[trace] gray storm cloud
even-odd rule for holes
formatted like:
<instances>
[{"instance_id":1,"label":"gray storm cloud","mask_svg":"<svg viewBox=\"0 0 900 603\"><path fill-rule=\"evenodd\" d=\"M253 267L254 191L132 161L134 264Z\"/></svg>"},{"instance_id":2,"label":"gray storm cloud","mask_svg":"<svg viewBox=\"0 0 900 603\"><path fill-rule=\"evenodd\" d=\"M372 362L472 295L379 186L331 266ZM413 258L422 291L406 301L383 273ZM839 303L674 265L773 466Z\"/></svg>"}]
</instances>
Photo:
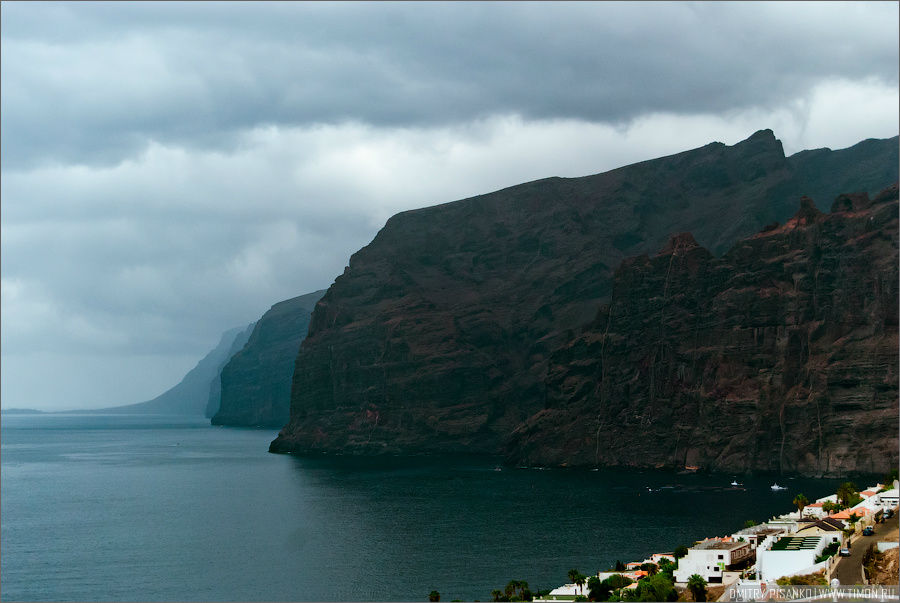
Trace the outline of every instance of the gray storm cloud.
<instances>
[{"instance_id":1,"label":"gray storm cloud","mask_svg":"<svg viewBox=\"0 0 900 603\"><path fill-rule=\"evenodd\" d=\"M789 153L821 146L839 148L869 137L893 137L898 131L898 4L888 3L1 3L0 8L0 196L2 405L65 408L122 404L151 398L175 383L229 328L255 320L274 302L329 286L355 250L368 243L390 215L402 210L445 202L548 176L580 176L718 141L733 144L762 128L773 128Z\"/></svg>"},{"instance_id":2,"label":"gray storm cloud","mask_svg":"<svg viewBox=\"0 0 900 603\"><path fill-rule=\"evenodd\" d=\"M25 167L52 160L68 163L114 163L137 153L151 140L200 148L232 148L240 131L264 125L300 126L351 121L391 127L444 125L512 113L528 119L565 118L620 125L647 113L704 114L758 107L771 109L802 96L823 78L877 79L897 83L897 47L886 42L896 38L896 4L774 3L605 3L396 3L274 3L270 4L74 3L39 5L12 3L4 7L2 30L3 114L2 140L4 166Z\"/></svg>"}]
</instances>

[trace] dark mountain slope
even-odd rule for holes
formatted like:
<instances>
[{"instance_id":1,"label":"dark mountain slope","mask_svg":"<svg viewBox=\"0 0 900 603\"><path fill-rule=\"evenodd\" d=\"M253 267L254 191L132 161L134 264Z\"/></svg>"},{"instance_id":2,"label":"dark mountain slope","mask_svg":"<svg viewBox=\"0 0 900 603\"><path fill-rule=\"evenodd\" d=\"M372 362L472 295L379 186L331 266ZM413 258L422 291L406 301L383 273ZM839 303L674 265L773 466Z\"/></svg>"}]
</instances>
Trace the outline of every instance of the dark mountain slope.
<instances>
[{"instance_id":1,"label":"dark mountain slope","mask_svg":"<svg viewBox=\"0 0 900 603\"><path fill-rule=\"evenodd\" d=\"M677 467L692 465L714 470L777 470L819 475L886 472L898 464L898 319L897 186L870 201L864 194L836 201L834 214L821 214L807 198L797 215L785 225L740 241L723 258L715 258L686 234L675 236L661 253L627 260L616 273L611 303L601 308L595 321L551 358L546 407L515 432L509 448L510 460L519 463Z\"/></svg>"},{"instance_id":2,"label":"dark mountain slope","mask_svg":"<svg viewBox=\"0 0 900 603\"><path fill-rule=\"evenodd\" d=\"M803 186L799 193L826 204L833 200L836 194L855 191L865 191L872 196L897 179L898 164L900 164L900 144L897 136L889 139L867 139L849 148L835 151L826 148L800 152L788 158L789 163ZM848 170L846 166L853 166L853 170Z\"/></svg>"},{"instance_id":3,"label":"dark mountain slope","mask_svg":"<svg viewBox=\"0 0 900 603\"><path fill-rule=\"evenodd\" d=\"M255 327L256 322L250 324L236 336L225 357L218 368L217 374L212 380L209 388L208 397L206 408L204 415L207 418L211 418L219 411L221 400L221 374L222 370L229 360L242 349L247 343Z\"/></svg>"},{"instance_id":4,"label":"dark mountain slope","mask_svg":"<svg viewBox=\"0 0 900 603\"><path fill-rule=\"evenodd\" d=\"M271 447L272 451L411 452L462 451L500 454L513 431L544 407L549 354L569 341L610 295L613 271L625 257L660 249L673 231L691 231L701 244L718 251L774 221L789 218L802 191L813 186L803 179L834 152L825 151L806 161L802 171L790 163L771 131L762 131L732 147L717 144L583 178L551 178L460 201L399 214L391 218L370 244L355 254L314 311L308 335L297 357L292 394L291 420ZM855 179L852 190L875 190L887 184L865 174ZM854 154L846 154L840 177L854 181Z\"/></svg>"},{"instance_id":5,"label":"dark mountain slope","mask_svg":"<svg viewBox=\"0 0 900 603\"><path fill-rule=\"evenodd\" d=\"M294 361L301 342L306 335L312 310L325 292L321 290L275 304L256 323L245 346L231 358L222 370L219 385L220 406L210 422L217 425L280 427L285 424L289 416L291 379Z\"/></svg>"}]
</instances>

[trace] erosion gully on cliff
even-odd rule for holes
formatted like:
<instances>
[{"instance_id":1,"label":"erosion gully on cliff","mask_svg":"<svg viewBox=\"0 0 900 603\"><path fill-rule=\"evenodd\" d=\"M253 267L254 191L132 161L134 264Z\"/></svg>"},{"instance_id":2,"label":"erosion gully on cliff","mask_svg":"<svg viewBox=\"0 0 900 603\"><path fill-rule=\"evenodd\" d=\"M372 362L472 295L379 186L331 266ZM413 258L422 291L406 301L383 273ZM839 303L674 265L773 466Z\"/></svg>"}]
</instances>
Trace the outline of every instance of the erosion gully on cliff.
<instances>
[{"instance_id":1,"label":"erosion gully on cliff","mask_svg":"<svg viewBox=\"0 0 900 603\"><path fill-rule=\"evenodd\" d=\"M896 366L897 260L895 202L881 194L873 204L861 196L846 197L825 217L809 201L783 226L773 225L793 215L803 194L833 199L844 190L875 193L897 179L897 139L865 141L848 149L806 151L787 158L772 131L764 130L731 147L721 143L587 177L543 179L474 198L398 214L359 252L317 305L294 367L290 420L270 447L273 452L408 453L463 452L506 455L508 462L557 465L699 466L722 470L778 469L812 474L880 470L897 461L897 397ZM691 232L668 242L673 232ZM876 311L894 318L878 321ZM865 440L868 453L856 449Z\"/></svg>"}]
</instances>

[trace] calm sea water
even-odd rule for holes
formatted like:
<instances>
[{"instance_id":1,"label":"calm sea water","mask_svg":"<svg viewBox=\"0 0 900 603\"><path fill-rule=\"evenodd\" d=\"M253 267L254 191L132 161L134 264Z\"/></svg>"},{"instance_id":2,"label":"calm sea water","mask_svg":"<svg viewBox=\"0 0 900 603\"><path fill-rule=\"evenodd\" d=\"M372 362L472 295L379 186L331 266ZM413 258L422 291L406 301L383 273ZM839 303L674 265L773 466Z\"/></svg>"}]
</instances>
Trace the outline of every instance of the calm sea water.
<instances>
[{"instance_id":1,"label":"calm sea water","mask_svg":"<svg viewBox=\"0 0 900 603\"><path fill-rule=\"evenodd\" d=\"M491 589L501 588L511 579L526 579L533 589L563 585L570 567L588 573L609 567L616 559L636 560L706 536L721 535L739 528L747 518L760 519L790 510L792 497L802 490L811 500L834 491L837 480L783 480L788 490L771 492L772 478L745 479L746 490L727 489L732 476L684 475L657 472L497 469L492 461L465 459L305 459L266 453L275 432L211 427L204 421L171 417L73 415L3 416L0 432L0 595L5 600L127 601L188 600L219 601L389 600L424 601L433 588L445 599L489 600Z\"/></svg>"}]
</instances>

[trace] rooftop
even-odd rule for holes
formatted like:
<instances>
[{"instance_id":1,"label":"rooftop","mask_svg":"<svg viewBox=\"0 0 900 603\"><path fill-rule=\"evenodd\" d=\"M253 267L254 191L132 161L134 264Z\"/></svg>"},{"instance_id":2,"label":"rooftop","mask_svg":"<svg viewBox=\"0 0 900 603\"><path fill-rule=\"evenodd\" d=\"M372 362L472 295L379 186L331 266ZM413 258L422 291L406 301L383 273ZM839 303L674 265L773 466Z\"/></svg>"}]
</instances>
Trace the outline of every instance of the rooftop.
<instances>
[{"instance_id":1,"label":"rooftop","mask_svg":"<svg viewBox=\"0 0 900 603\"><path fill-rule=\"evenodd\" d=\"M717 540L711 540L713 539L704 541L692 548L702 550L731 550L746 546L746 543L742 542L738 542Z\"/></svg>"},{"instance_id":2,"label":"rooftop","mask_svg":"<svg viewBox=\"0 0 900 603\"><path fill-rule=\"evenodd\" d=\"M734 536L749 535L768 535L773 533L782 532L786 529L782 526L773 526L766 523L742 529L734 533ZM803 521L802 519L797 521Z\"/></svg>"},{"instance_id":3,"label":"rooftop","mask_svg":"<svg viewBox=\"0 0 900 603\"><path fill-rule=\"evenodd\" d=\"M864 507L855 507L851 509L846 509L839 512L831 515L830 518L837 519L849 519L851 515L856 515L856 517L860 518L865 515L871 514L873 512L869 509Z\"/></svg>"},{"instance_id":4,"label":"rooftop","mask_svg":"<svg viewBox=\"0 0 900 603\"><path fill-rule=\"evenodd\" d=\"M823 521L821 522L817 522L799 529L798 532L805 531L809 530L810 531L816 530L828 532L841 532L843 529L843 525L835 525L841 522L827 523Z\"/></svg>"},{"instance_id":5,"label":"rooftop","mask_svg":"<svg viewBox=\"0 0 900 603\"><path fill-rule=\"evenodd\" d=\"M792 551L803 550L810 550L814 549L819 545L820 537L807 537L787 536L778 540L772 545L771 550L775 551L782 550Z\"/></svg>"}]
</instances>

